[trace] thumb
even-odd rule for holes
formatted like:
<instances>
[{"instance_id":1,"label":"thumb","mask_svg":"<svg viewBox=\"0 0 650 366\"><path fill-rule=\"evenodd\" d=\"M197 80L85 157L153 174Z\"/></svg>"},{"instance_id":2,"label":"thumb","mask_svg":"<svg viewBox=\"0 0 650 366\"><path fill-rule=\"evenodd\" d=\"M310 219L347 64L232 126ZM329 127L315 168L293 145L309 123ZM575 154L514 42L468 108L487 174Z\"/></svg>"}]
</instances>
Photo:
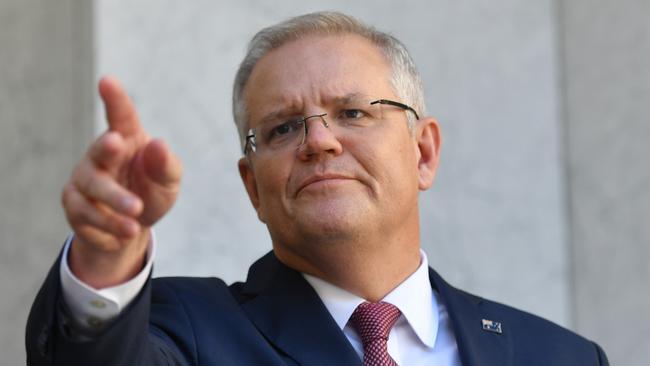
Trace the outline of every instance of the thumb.
<instances>
[{"instance_id":1,"label":"thumb","mask_svg":"<svg viewBox=\"0 0 650 366\"><path fill-rule=\"evenodd\" d=\"M145 173L150 180L158 185L167 186L173 186L179 184L182 174L182 165L180 160L171 150L165 142L159 139L153 139L148 143L143 152L142 161Z\"/></svg>"}]
</instances>

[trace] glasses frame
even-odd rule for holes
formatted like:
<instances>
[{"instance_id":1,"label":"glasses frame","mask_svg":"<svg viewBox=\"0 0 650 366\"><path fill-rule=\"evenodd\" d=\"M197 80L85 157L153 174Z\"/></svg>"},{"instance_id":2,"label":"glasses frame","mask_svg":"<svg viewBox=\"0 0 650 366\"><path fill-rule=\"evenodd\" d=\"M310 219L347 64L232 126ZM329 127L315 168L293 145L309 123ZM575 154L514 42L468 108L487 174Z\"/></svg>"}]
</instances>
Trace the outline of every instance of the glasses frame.
<instances>
[{"instance_id":1,"label":"glasses frame","mask_svg":"<svg viewBox=\"0 0 650 366\"><path fill-rule=\"evenodd\" d=\"M420 119L418 113L411 107L405 104L391 100L385 99L380 99L369 103L371 104L369 105L379 104L383 104L395 106L405 110L411 111L415 116L417 121L418 120Z\"/></svg>"},{"instance_id":2,"label":"glasses frame","mask_svg":"<svg viewBox=\"0 0 650 366\"><path fill-rule=\"evenodd\" d=\"M380 99L370 102L370 105L381 104L394 106L404 110L412 112L418 121L420 119L418 113L411 107L403 103L387 99ZM246 136L245 135L244 154L246 155L250 152L256 153L255 128L250 128ZM328 113L323 114L320 114L303 117L298 121L302 123L304 130L302 141L296 146L300 146L303 144L308 133L307 120L312 118L319 117L327 129L330 126L324 118Z\"/></svg>"}]
</instances>

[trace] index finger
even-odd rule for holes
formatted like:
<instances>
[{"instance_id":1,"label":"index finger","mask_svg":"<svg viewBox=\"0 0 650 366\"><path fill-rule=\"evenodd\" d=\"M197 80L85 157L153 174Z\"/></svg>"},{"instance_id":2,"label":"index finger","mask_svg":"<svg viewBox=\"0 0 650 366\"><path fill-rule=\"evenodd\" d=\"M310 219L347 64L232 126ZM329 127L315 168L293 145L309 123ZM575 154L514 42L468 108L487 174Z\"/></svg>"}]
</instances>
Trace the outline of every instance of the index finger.
<instances>
[{"instance_id":1,"label":"index finger","mask_svg":"<svg viewBox=\"0 0 650 366\"><path fill-rule=\"evenodd\" d=\"M118 81L111 77L103 77L99 82L98 89L104 103L107 121L109 126L109 130L119 132L125 137L139 133L143 131L134 105L124 89Z\"/></svg>"}]
</instances>

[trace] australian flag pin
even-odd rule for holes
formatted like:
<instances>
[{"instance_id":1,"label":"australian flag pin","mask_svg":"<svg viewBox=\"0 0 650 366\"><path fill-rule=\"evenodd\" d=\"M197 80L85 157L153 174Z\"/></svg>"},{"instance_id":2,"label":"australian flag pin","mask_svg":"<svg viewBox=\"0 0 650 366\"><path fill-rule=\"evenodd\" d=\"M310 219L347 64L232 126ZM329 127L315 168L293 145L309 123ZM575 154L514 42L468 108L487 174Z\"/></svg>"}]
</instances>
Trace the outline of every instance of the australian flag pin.
<instances>
[{"instance_id":1,"label":"australian flag pin","mask_svg":"<svg viewBox=\"0 0 650 366\"><path fill-rule=\"evenodd\" d=\"M484 319L482 319L482 326L483 330L496 333L498 334L502 334L502 326L500 322Z\"/></svg>"}]
</instances>

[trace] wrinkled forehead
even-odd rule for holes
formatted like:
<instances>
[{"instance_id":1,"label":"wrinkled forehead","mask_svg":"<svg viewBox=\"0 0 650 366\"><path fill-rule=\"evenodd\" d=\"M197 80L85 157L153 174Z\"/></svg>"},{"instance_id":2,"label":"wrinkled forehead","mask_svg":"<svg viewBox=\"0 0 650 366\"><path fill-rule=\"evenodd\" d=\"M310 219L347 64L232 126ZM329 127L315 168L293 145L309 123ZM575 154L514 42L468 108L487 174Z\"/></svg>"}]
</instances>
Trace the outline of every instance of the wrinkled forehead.
<instances>
[{"instance_id":1,"label":"wrinkled forehead","mask_svg":"<svg viewBox=\"0 0 650 366\"><path fill-rule=\"evenodd\" d=\"M328 103L339 101L349 95L378 95L384 98L389 98L394 96L389 65L379 48L368 40L358 35L346 34L345 35L309 36L289 42L269 52L255 66L247 83L244 92L251 128L265 114L283 108L306 111L311 108L326 107Z\"/></svg>"}]
</instances>

